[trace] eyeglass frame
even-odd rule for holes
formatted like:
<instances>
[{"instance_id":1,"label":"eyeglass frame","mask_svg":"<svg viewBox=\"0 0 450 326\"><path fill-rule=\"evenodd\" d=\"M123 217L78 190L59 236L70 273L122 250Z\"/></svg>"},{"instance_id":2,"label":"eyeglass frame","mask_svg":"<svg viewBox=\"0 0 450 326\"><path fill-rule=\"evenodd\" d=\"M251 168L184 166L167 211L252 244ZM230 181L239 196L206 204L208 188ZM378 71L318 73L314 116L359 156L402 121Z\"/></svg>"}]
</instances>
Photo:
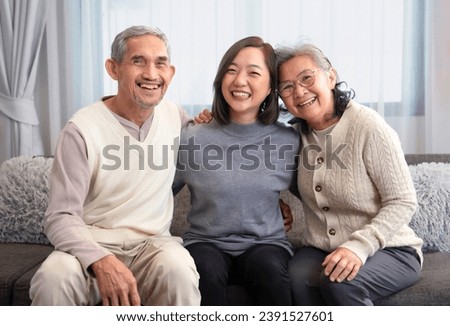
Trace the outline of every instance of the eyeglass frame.
<instances>
[{"instance_id":1,"label":"eyeglass frame","mask_svg":"<svg viewBox=\"0 0 450 326\"><path fill-rule=\"evenodd\" d=\"M277 88L277 93L281 96L279 97L286 98L291 96L294 92L295 88L295 84L297 84L303 87L311 87L315 82L315 74L318 70L319 69L314 70L308 69L299 73L294 81L287 81L279 84ZM289 86L289 85L293 86L291 92L287 96L283 96L281 93L280 88L281 85ZM310 83L305 84L304 82L300 81L300 77L307 72L311 73L311 77L312 82Z\"/></svg>"}]
</instances>

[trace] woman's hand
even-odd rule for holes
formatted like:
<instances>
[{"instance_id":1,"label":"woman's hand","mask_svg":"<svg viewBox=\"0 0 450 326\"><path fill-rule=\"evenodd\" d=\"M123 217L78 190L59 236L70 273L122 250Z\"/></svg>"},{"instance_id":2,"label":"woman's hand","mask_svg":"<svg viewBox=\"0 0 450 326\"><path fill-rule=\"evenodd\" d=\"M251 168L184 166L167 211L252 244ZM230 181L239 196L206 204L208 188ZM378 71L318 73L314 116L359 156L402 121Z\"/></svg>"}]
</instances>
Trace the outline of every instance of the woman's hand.
<instances>
[{"instance_id":1,"label":"woman's hand","mask_svg":"<svg viewBox=\"0 0 450 326\"><path fill-rule=\"evenodd\" d=\"M362 262L357 255L350 250L345 248L339 247L328 255L326 256L324 261L321 265L325 268L324 271L325 275L329 277L330 281L335 282L341 282L345 280L350 281L354 279L362 265Z\"/></svg>"},{"instance_id":2,"label":"woman's hand","mask_svg":"<svg viewBox=\"0 0 450 326\"><path fill-rule=\"evenodd\" d=\"M211 113L208 109L204 109L203 111L199 113L195 118L194 116L194 121L198 124L209 123L211 122L213 118Z\"/></svg>"}]
</instances>

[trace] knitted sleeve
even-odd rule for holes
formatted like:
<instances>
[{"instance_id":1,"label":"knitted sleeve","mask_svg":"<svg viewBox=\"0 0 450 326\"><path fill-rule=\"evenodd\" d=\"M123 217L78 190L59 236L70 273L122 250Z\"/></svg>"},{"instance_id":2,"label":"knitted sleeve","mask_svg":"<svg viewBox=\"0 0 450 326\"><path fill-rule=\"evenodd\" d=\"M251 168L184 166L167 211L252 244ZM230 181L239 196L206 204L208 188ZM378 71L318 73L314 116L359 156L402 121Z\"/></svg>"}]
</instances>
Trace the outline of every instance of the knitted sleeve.
<instances>
[{"instance_id":1,"label":"knitted sleeve","mask_svg":"<svg viewBox=\"0 0 450 326\"><path fill-rule=\"evenodd\" d=\"M415 210L416 204L416 196L412 180L404 156L398 136L392 128L380 117L372 115L360 130L364 133L365 141L361 143L362 149L362 162L365 166L368 176L356 176L360 182L372 182L379 194L380 206L379 211L369 224L351 234L350 239L341 246L354 251L364 261L380 249L384 248L387 242L397 233L400 228L409 222Z\"/></svg>"}]
</instances>

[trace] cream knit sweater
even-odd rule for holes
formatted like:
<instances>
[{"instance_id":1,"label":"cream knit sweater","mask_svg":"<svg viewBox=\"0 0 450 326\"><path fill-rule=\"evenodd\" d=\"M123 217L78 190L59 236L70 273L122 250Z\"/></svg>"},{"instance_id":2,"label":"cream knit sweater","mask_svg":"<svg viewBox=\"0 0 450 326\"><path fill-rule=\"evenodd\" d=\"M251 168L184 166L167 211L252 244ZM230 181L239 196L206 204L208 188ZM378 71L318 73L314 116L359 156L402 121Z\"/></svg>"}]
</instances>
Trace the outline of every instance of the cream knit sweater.
<instances>
[{"instance_id":1,"label":"cream knit sweater","mask_svg":"<svg viewBox=\"0 0 450 326\"><path fill-rule=\"evenodd\" d=\"M388 125L375 111L351 101L340 120L327 136L324 148L319 148L308 135L303 135L298 178L298 184L304 207L306 226L304 233L303 243L330 252L338 247L344 247L350 249L364 262L378 250L387 247L410 246L416 249L422 261L421 245L422 241L408 225L416 207L416 194L398 137Z\"/></svg>"}]
</instances>

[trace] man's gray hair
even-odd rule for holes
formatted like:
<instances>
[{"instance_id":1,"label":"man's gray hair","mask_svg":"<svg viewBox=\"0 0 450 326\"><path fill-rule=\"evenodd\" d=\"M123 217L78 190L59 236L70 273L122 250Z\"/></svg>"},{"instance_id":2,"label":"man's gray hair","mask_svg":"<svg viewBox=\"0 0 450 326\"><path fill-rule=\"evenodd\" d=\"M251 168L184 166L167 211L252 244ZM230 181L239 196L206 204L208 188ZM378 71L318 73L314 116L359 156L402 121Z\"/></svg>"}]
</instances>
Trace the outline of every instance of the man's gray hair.
<instances>
[{"instance_id":1,"label":"man's gray hair","mask_svg":"<svg viewBox=\"0 0 450 326\"><path fill-rule=\"evenodd\" d=\"M111 46L111 58L115 61L120 63L122 61L123 57L127 50L127 38L145 35L152 35L157 37L161 39L164 43L166 47L168 55L169 63L171 59L171 53L170 48L169 41L167 37L160 29L156 27L140 26L132 26L119 33L115 38Z\"/></svg>"}]
</instances>

